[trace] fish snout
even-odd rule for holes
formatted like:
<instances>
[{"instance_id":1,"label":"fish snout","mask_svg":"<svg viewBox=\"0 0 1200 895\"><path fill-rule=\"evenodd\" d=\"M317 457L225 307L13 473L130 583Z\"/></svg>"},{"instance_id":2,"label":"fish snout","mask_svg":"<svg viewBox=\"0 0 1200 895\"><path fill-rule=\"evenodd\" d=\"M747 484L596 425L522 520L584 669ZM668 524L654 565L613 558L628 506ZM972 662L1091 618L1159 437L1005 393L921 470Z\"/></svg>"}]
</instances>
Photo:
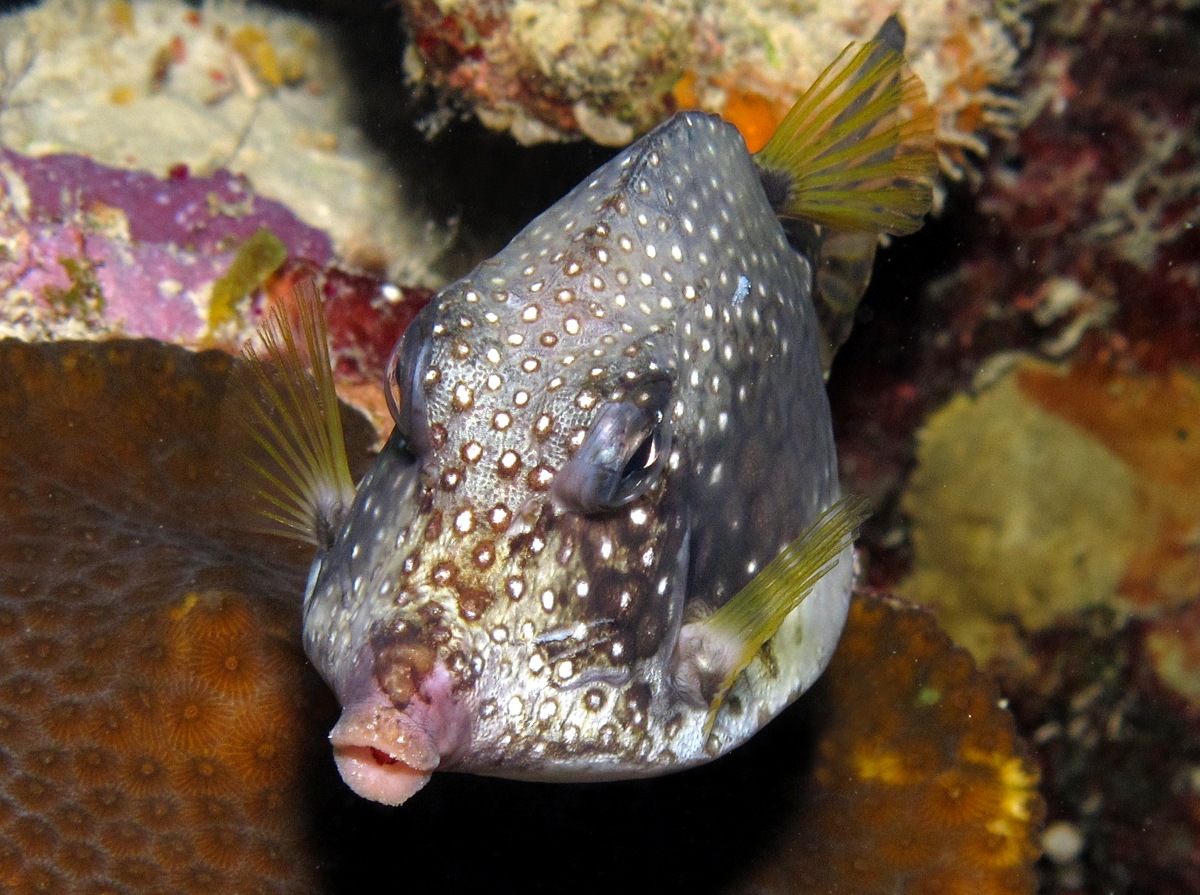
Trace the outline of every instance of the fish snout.
<instances>
[{"instance_id":1,"label":"fish snout","mask_svg":"<svg viewBox=\"0 0 1200 895\"><path fill-rule=\"evenodd\" d=\"M468 749L471 737L470 719L456 691L455 681L444 660L431 649L415 646L391 650L389 655L376 655L376 670L363 694L345 704L341 715L330 734L336 766L347 785L360 796L387 805L400 805L425 786L436 769L454 764ZM386 658L386 666L380 668L380 660Z\"/></svg>"}]
</instances>

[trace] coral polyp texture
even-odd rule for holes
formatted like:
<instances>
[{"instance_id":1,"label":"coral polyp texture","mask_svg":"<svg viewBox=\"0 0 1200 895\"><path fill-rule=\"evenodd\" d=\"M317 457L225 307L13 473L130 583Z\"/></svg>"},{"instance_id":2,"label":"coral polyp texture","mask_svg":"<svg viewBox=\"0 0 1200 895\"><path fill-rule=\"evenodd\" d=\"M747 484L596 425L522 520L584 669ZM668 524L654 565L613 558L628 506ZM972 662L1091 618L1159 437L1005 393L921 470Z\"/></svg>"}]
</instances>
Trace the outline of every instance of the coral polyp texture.
<instances>
[{"instance_id":1,"label":"coral polyp texture","mask_svg":"<svg viewBox=\"0 0 1200 895\"><path fill-rule=\"evenodd\" d=\"M0 341L0 636L0 888L6 892L321 892L312 830L311 782L319 776L325 695L298 648L298 603L308 559L302 549L250 531L253 520L241 517L237 457L217 449L218 409L232 359L218 351L196 354L150 341L30 345Z\"/></svg>"},{"instance_id":2,"label":"coral polyp texture","mask_svg":"<svg viewBox=\"0 0 1200 895\"><path fill-rule=\"evenodd\" d=\"M817 732L812 770L789 786L783 799L794 808L739 892L904 893L1014 893L1035 891L1033 863L1041 851L1036 837L1045 809L1037 790L1038 774L992 684L938 628L925 612L887 600L860 596L853 602L848 626L818 697L809 705Z\"/></svg>"},{"instance_id":3,"label":"coral polyp texture","mask_svg":"<svg viewBox=\"0 0 1200 895\"><path fill-rule=\"evenodd\" d=\"M327 232L341 261L354 267L389 274L399 282L421 284L432 278L428 269L446 242L441 228L421 216L411 188L363 134L354 119L352 80L329 33L303 18L251 4L211 3L200 6L169 0L47 0L39 5L0 15L0 145L33 156L75 152L107 165L149 171L160 177L184 167L203 177L226 168L249 179L257 193L288 205L307 225Z\"/></svg>"},{"instance_id":4,"label":"coral polyp texture","mask_svg":"<svg viewBox=\"0 0 1200 895\"><path fill-rule=\"evenodd\" d=\"M1021 3L984 0L927 3L909 0L888 4L853 4L832 0L800 5L772 0L695 4L671 0L601 4L539 0L407 0L402 4L413 41L409 59L410 76L453 91L490 127L509 129L518 140L529 143L581 134L607 145L624 144L682 106L723 114L740 128L753 149L759 148L803 90L849 41L869 39L888 15L898 12L908 31L908 56L926 85L938 116L938 133L946 169L957 173L967 161L964 152L983 152L986 135L1009 131L1015 104L1005 93L1025 30Z\"/></svg>"}]
</instances>

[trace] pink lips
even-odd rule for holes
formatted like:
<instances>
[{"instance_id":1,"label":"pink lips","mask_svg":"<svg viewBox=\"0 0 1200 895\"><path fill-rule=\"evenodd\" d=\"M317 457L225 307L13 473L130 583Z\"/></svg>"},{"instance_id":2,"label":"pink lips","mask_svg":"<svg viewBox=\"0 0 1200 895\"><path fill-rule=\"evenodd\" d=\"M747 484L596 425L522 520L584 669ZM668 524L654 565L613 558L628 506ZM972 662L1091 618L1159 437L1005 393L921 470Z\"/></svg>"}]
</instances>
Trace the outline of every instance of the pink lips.
<instances>
[{"instance_id":1,"label":"pink lips","mask_svg":"<svg viewBox=\"0 0 1200 895\"><path fill-rule=\"evenodd\" d=\"M439 662L422 683L420 696L403 709L397 708L378 687L374 686L364 698L345 706L339 720L330 733L336 765L344 781L357 795L388 805L400 805L421 789L440 765L461 753L469 741L469 726L451 691L449 676Z\"/></svg>"}]
</instances>

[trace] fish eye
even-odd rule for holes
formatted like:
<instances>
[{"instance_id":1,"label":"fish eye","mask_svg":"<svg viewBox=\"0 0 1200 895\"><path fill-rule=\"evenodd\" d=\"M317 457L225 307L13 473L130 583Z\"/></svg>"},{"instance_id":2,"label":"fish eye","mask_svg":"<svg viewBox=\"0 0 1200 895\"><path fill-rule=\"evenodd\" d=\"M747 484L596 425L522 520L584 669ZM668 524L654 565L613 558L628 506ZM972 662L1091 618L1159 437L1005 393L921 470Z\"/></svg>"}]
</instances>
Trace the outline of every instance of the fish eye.
<instances>
[{"instance_id":1,"label":"fish eye","mask_svg":"<svg viewBox=\"0 0 1200 895\"><path fill-rule=\"evenodd\" d=\"M632 391L629 398L610 402L603 406L595 418L578 451L557 473L554 486L556 495L580 513L592 514L615 510L632 502L645 493L660 477L670 447L671 432L666 409L670 394L670 382L664 379L655 379Z\"/></svg>"},{"instance_id":2,"label":"fish eye","mask_svg":"<svg viewBox=\"0 0 1200 895\"><path fill-rule=\"evenodd\" d=\"M431 342L427 315L422 312L412 322L394 349L388 363L385 382L385 396L396 427L410 451L416 455L423 455L431 449L432 441L429 425L424 383L428 368Z\"/></svg>"}]
</instances>

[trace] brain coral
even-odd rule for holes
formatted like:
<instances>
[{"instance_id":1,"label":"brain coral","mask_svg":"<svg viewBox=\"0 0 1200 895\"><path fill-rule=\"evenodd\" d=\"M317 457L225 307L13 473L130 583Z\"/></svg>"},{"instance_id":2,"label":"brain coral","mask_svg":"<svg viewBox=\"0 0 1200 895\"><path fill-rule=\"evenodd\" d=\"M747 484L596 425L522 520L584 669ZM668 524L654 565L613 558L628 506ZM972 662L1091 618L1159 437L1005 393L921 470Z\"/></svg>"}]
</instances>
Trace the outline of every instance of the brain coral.
<instances>
[{"instance_id":1,"label":"brain coral","mask_svg":"<svg viewBox=\"0 0 1200 895\"><path fill-rule=\"evenodd\" d=\"M7 892L320 892L316 863L296 858L314 852L304 785L322 744L323 691L298 651L297 604L308 559L303 550L240 530L237 482L212 437L231 359L217 352L198 354L148 341L29 345L0 341L0 700L0 890Z\"/></svg>"}]
</instances>

